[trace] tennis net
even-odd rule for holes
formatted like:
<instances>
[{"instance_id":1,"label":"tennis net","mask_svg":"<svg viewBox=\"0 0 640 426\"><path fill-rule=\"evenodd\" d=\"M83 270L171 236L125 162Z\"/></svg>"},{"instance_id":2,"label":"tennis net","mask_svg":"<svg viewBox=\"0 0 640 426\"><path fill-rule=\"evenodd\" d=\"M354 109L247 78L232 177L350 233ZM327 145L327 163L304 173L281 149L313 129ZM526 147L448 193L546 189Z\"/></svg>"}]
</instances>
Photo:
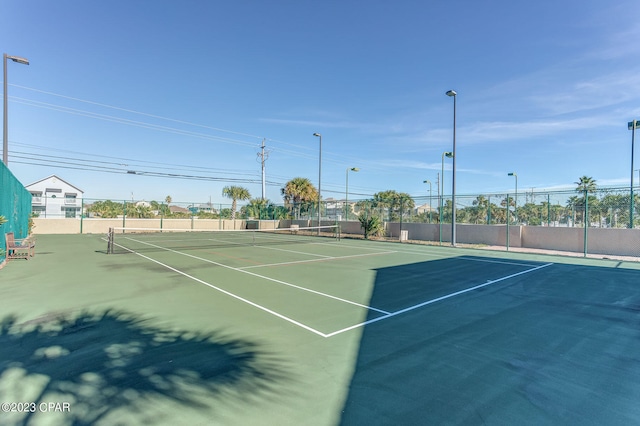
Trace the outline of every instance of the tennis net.
<instances>
[{"instance_id":1,"label":"tennis net","mask_svg":"<svg viewBox=\"0 0 640 426\"><path fill-rule=\"evenodd\" d=\"M111 254L163 250L185 250L196 249L270 245L281 245L307 243L314 243L331 239L339 242L340 236L339 225L328 225L330 226L300 227L265 229L218 230L184 229L115 227L109 229L107 237L107 253Z\"/></svg>"}]
</instances>

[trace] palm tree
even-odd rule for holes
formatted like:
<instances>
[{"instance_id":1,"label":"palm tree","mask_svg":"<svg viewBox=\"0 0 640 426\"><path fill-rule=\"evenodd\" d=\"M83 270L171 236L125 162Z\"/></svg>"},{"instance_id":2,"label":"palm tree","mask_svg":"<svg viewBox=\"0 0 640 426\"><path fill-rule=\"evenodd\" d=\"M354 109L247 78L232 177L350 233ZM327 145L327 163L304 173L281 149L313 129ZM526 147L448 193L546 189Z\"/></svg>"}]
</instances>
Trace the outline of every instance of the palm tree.
<instances>
[{"instance_id":1,"label":"palm tree","mask_svg":"<svg viewBox=\"0 0 640 426\"><path fill-rule=\"evenodd\" d=\"M478 195L472 203L475 207L473 213L474 223L478 224L479 223L485 223L487 216L487 212L489 204L488 203L488 199L482 195Z\"/></svg>"},{"instance_id":2,"label":"palm tree","mask_svg":"<svg viewBox=\"0 0 640 426\"><path fill-rule=\"evenodd\" d=\"M238 186L228 186L223 188L222 194L226 197L232 199L231 215L231 219L234 220L236 214L237 200L247 200L251 198L249 190L245 188Z\"/></svg>"},{"instance_id":3,"label":"palm tree","mask_svg":"<svg viewBox=\"0 0 640 426\"><path fill-rule=\"evenodd\" d=\"M595 180L591 177L589 177L585 175L579 178L578 182L573 182L577 185L576 191L581 193L585 192L592 193L596 191L596 180Z\"/></svg>"},{"instance_id":4,"label":"palm tree","mask_svg":"<svg viewBox=\"0 0 640 426\"><path fill-rule=\"evenodd\" d=\"M586 227L589 220L585 217L585 213L587 202L593 202L597 199L594 197L589 197L588 194L596 192L596 181L591 177L585 175L579 178L578 182L573 182L577 185L576 191L585 195L581 198L581 202L583 209L583 222Z\"/></svg>"},{"instance_id":5,"label":"palm tree","mask_svg":"<svg viewBox=\"0 0 640 426\"><path fill-rule=\"evenodd\" d=\"M268 217L269 208L272 204L269 200L260 198L255 198L250 200L248 204L241 209L244 213L247 218L251 218L264 219Z\"/></svg>"},{"instance_id":6,"label":"palm tree","mask_svg":"<svg viewBox=\"0 0 640 426\"><path fill-rule=\"evenodd\" d=\"M285 206L294 211L294 216L296 219L300 216L301 203L312 203L317 201L318 197L318 191L308 178L296 177L287 182L283 188L281 188L281 194L283 195Z\"/></svg>"},{"instance_id":7,"label":"palm tree","mask_svg":"<svg viewBox=\"0 0 640 426\"><path fill-rule=\"evenodd\" d=\"M514 198L510 196L506 196L503 200L501 200L500 204L504 209L505 207L505 224L508 219L510 224L511 223L513 219L509 216L510 207L514 206L515 208L515 202Z\"/></svg>"}]
</instances>

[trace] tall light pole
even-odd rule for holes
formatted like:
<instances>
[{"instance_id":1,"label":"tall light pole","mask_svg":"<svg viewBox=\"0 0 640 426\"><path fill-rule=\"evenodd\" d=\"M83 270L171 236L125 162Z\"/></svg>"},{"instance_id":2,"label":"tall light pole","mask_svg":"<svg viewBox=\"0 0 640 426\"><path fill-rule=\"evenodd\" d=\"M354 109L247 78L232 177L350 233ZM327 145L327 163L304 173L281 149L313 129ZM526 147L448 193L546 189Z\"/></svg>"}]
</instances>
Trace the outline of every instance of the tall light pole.
<instances>
[{"instance_id":1,"label":"tall light pole","mask_svg":"<svg viewBox=\"0 0 640 426\"><path fill-rule=\"evenodd\" d=\"M319 169L318 192L318 227L320 227L321 221L321 177L322 155L322 135L318 133L314 133L313 136L319 137ZM318 228L318 236L320 233L320 228Z\"/></svg>"},{"instance_id":2,"label":"tall light pole","mask_svg":"<svg viewBox=\"0 0 640 426\"><path fill-rule=\"evenodd\" d=\"M356 167L352 167L354 168L347 168L346 171L346 180L345 201L345 215L347 222L348 220L349 211L350 209L348 203L348 181L349 171L358 172L360 169Z\"/></svg>"},{"instance_id":3,"label":"tall light pole","mask_svg":"<svg viewBox=\"0 0 640 426\"><path fill-rule=\"evenodd\" d=\"M441 193L439 211L439 234L440 246L442 243L442 229L443 209L444 187L444 157L450 158L454 157L452 152L443 152L442 157L442 172L440 181L441 185Z\"/></svg>"},{"instance_id":4,"label":"tall light pole","mask_svg":"<svg viewBox=\"0 0 640 426\"><path fill-rule=\"evenodd\" d=\"M453 115L453 148L452 152L453 156L452 177L452 232L451 230L452 240L451 245L454 246L456 245L456 205L455 201L456 187L456 131L456 102L457 94L454 90L450 90L446 92L446 96L453 97L454 102Z\"/></svg>"},{"instance_id":5,"label":"tall light pole","mask_svg":"<svg viewBox=\"0 0 640 426\"><path fill-rule=\"evenodd\" d=\"M428 183L429 185L429 223L431 223L432 219L432 208L431 204L432 200L432 184L430 180L424 180L423 183Z\"/></svg>"},{"instance_id":6,"label":"tall light pole","mask_svg":"<svg viewBox=\"0 0 640 426\"><path fill-rule=\"evenodd\" d=\"M509 175L507 176L511 176L515 177L515 195L514 216L514 222L517 223L518 219L517 211L518 195L518 183L517 185L518 179L517 175L515 172L511 172L507 174ZM507 203L508 205L508 201L507 199Z\"/></svg>"},{"instance_id":7,"label":"tall light pole","mask_svg":"<svg viewBox=\"0 0 640 426\"><path fill-rule=\"evenodd\" d=\"M29 61L25 58L15 56L7 55L5 52L3 55L3 90L4 96L3 119L3 163L8 167L8 114L7 75L7 59L10 59L15 62L26 65L29 65Z\"/></svg>"},{"instance_id":8,"label":"tall light pole","mask_svg":"<svg viewBox=\"0 0 640 426\"><path fill-rule=\"evenodd\" d=\"M628 123L628 129L632 131L631 158L631 171L630 194L630 221L629 228L632 229L634 228L634 201L633 182L634 160L634 147L635 131L638 127L639 121L634 119L633 121Z\"/></svg>"}]
</instances>

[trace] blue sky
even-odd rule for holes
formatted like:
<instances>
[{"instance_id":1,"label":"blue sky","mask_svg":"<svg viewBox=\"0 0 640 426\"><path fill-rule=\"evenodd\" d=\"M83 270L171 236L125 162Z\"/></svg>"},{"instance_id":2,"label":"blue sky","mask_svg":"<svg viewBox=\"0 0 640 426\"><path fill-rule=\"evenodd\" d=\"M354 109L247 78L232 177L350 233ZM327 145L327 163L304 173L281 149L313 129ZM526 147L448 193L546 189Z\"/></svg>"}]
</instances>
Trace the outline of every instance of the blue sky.
<instances>
[{"instance_id":1,"label":"blue sky","mask_svg":"<svg viewBox=\"0 0 640 426\"><path fill-rule=\"evenodd\" d=\"M452 150L453 100L444 94L449 89L457 90L457 194L510 191L515 183L506 173L516 171L521 189L571 188L581 175L593 176L599 185L629 186L631 137L627 122L640 117L640 23L636 18L637 3L633 1L409 1L157 1L3 0L0 33L3 53L29 58L30 66L9 62L9 167L25 185L54 173L85 191L87 198L163 200L169 194L174 201L225 202L221 188L232 183L248 188L254 197L261 196L260 143L266 138L267 199L282 203L280 188L293 177L307 177L317 186L319 141L312 133L322 133L322 197L344 198L347 168L359 167L361 172L349 174L349 199L368 198L375 192L393 189L418 197L429 195L424 180L432 180L434 196L443 152ZM451 163L445 162L445 194L451 193ZM155 177L151 174L194 176L187 179Z\"/></svg>"}]
</instances>

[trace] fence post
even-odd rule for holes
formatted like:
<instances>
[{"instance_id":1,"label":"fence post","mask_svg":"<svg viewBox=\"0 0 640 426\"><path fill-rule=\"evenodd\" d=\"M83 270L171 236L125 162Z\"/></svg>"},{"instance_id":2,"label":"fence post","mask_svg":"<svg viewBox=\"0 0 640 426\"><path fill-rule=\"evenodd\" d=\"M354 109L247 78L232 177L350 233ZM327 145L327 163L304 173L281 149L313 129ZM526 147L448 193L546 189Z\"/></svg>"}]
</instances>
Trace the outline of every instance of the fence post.
<instances>
[{"instance_id":1,"label":"fence post","mask_svg":"<svg viewBox=\"0 0 640 426\"><path fill-rule=\"evenodd\" d=\"M84 208L84 199L82 199L81 202L80 221L80 234L84 233L83 232L83 226Z\"/></svg>"},{"instance_id":2,"label":"fence post","mask_svg":"<svg viewBox=\"0 0 640 426\"><path fill-rule=\"evenodd\" d=\"M509 237L510 239L509 232L509 218L510 214L509 203L509 194L507 194L506 197L506 250L509 251Z\"/></svg>"},{"instance_id":3,"label":"fence post","mask_svg":"<svg viewBox=\"0 0 640 426\"><path fill-rule=\"evenodd\" d=\"M583 217L584 223L584 257L587 257L588 245L588 196L586 188L584 191L585 204L584 219Z\"/></svg>"}]
</instances>

